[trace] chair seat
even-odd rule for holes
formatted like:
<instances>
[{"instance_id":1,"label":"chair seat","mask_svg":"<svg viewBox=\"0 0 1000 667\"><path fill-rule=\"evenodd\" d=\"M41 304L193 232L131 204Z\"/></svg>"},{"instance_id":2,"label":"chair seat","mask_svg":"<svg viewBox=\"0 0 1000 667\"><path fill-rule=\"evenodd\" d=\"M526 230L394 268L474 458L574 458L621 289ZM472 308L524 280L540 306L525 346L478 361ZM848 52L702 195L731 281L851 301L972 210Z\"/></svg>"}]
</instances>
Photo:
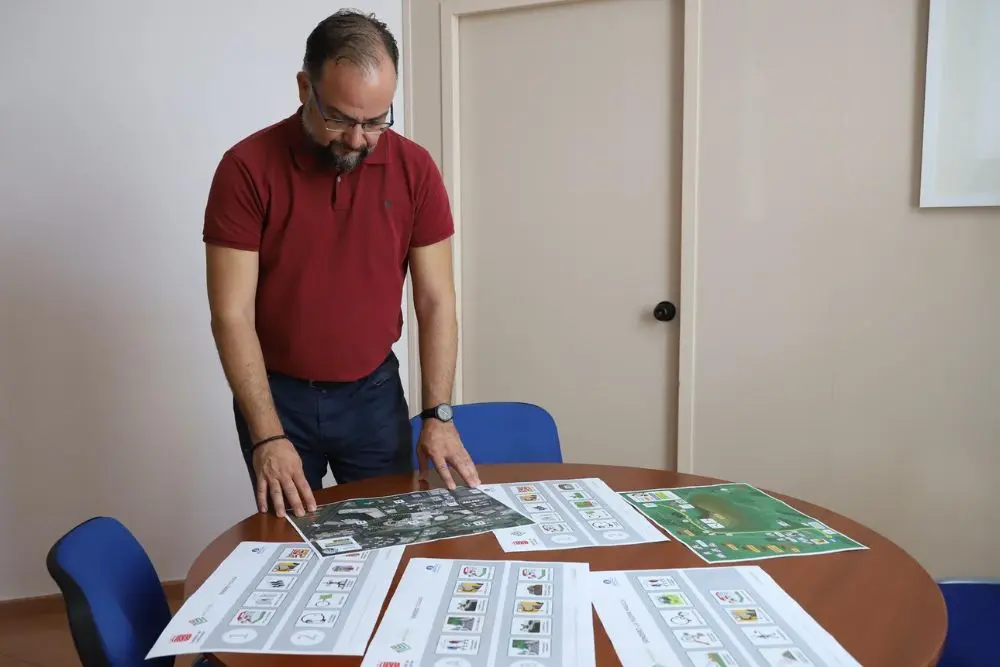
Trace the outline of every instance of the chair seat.
<instances>
[{"instance_id":1,"label":"chair seat","mask_svg":"<svg viewBox=\"0 0 1000 667\"><path fill-rule=\"evenodd\" d=\"M1000 606L1000 582L992 581L966 581L952 580L940 582L939 586L946 603L948 618L948 632L944 649L937 667L970 667L988 664L984 659L984 649L988 648L997 626L996 618L992 615Z\"/></svg>"}]
</instances>

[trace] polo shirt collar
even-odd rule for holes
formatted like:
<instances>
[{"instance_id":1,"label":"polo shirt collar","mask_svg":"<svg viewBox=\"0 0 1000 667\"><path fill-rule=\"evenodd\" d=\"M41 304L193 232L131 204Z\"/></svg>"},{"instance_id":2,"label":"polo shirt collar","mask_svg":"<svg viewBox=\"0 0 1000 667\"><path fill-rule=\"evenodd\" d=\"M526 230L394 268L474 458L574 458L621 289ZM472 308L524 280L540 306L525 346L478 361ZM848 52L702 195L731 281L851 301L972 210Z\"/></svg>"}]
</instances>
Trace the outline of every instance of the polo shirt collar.
<instances>
[{"instance_id":1,"label":"polo shirt collar","mask_svg":"<svg viewBox=\"0 0 1000 667\"><path fill-rule=\"evenodd\" d=\"M302 116L303 109L301 105L296 112L284 121L287 127L290 147L293 159L300 169L311 171L320 168L315 152L315 148L302 123ZM386 164L389 160L388 135L393 131L389 128L379 139L374 150L369 154L361 164L361 168L368 164Z\"/></svg>"}]
</instances>

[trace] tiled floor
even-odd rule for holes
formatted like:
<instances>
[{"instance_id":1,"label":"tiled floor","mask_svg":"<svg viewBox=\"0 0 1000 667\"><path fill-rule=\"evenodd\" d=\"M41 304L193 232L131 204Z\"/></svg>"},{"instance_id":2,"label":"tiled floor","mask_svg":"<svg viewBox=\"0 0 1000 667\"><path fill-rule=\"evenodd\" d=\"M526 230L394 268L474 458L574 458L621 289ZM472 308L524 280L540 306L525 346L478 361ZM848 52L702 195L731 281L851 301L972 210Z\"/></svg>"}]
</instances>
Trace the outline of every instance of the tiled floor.
<instances>
[{"instance_id":1,"label":"tiled floor","mask_svg":"<svg viewBox=\"0 0 1000 667\"><path fill-rule=\"evenodd\" d=\"M0 667L71 667L80 665L68 627L65 612L32 614L17 620L5 619L0 622ZM178 659L176 666L188 665L189 661ZM180 604L171 600L171 607L175 612Z\"/></svg>"}]
</instances>

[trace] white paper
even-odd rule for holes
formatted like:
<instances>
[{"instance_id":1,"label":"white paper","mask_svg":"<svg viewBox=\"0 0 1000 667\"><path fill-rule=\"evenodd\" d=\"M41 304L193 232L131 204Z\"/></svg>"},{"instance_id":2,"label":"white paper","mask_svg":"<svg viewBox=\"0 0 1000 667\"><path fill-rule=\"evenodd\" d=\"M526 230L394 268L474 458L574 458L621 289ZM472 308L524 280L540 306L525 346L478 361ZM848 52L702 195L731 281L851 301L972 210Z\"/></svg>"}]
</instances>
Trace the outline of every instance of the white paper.
<instances>
[{"instance_id":1,"label":"white paper","mask_svg":"<svg viewBox=\"0 0 1000 667\"><path fill-rule=\"evenodd\" d=\"M411 558L363 660L362 667L397 665L408 667L536 667L540 665L568 667L593 667L596 663L587 563L464 560Z\"/></svg>"},{"instance_id":2,"label":"white paper","mask_svg":"<svg viewBox=\"0 0 1000 667\"><path fill-rule=\"evenodd\" d=\"M593 604L622 663L629 666L646 667L682 665L700 667L861 667L859 663L758 566L717 566L702 568L591 572Z\"/></svg>"},{"instance_id":3,"label":"white paper","mask_svg":"<svg viewBox=\"0 0 1000 667\"><path fill-rule=\"evenodd\" d=\"M176 613L148 654L146 658L204 652L363 655L405 547L395 547L325 559L317 557L306 543L241 542Z\"/></svg>"},{"instance_id":4,"label":"white paper","mask_svg":"<svg viewBox=\"0 0 1000 667\"><path fill-rule=\"evenodd\" d=\"M668 541L668 537L599 478L585 478L484 485L480 487L484 492L532 519L535 524L495 530L494 533L505 553L563 549L596 546L610 546Z\"/></svg>"}]
</instances>

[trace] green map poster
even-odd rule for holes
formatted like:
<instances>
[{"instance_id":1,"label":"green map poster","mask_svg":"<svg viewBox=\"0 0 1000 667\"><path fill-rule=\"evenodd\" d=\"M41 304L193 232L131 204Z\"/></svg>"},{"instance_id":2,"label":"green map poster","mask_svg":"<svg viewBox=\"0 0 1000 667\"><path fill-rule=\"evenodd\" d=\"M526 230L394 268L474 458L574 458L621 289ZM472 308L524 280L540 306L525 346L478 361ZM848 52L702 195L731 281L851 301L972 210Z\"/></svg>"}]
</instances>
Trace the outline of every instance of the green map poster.
<instances>
[{"instance_id":1,"label":"green map poster","mask_svg":"<svg viewBox=\"0 0 1000 667\"><path fill-rule=\"evenodd\" d=\"M619 492L627 501L708 563L742 561L867 549L868 548L748 484L729 484Z\"/></svg>"}]
</instances>

